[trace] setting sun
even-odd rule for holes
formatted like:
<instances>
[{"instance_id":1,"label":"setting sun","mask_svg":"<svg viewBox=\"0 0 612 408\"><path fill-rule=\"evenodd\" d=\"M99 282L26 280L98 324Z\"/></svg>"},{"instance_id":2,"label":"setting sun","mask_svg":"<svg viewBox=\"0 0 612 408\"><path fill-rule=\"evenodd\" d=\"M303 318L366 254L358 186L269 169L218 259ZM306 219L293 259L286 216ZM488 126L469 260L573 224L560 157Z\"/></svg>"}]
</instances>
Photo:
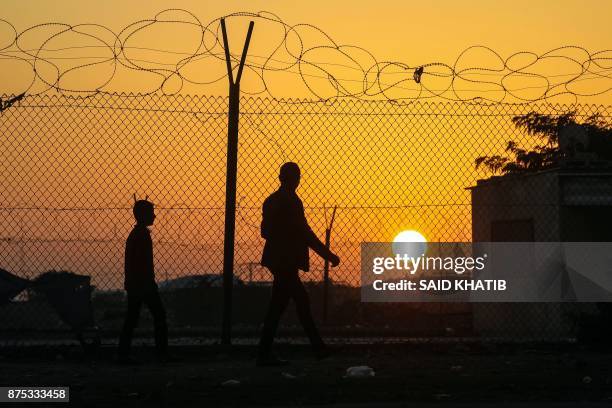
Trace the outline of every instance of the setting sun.
<instances>
[{"instance_id":1,"label":"setting sun","mask_svg":"<svg viewBox=\"0 0 612 408\"><path fill-rule=\"evenodd\" d=\"M395 237L393 241L394 243L407 242L413 242L426 243L427 241L425 237L419 232L415 230L404 230Z\"/></svg>"},{"instance_id":2,"label":"setting sun","mask_svg":"<svg viewBox=\"0 0 612 408\"><path fill-rule=\"evenodd\" d=\"M415 257L425 254L427 247L427 241L423 234L415 230L405 230L396 235L393 241L392 249L394 254L403 256L404 255Z\"/></svg>"}]
</instances>

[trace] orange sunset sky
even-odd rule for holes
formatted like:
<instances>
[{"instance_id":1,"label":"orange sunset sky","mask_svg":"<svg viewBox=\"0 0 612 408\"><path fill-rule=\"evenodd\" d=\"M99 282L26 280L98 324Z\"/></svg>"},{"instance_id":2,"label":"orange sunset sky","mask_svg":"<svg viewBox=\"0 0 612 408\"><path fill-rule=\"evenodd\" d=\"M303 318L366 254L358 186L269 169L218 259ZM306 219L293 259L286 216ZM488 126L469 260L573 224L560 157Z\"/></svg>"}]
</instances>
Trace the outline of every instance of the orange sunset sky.
<instances>
[{"instance_id":1,"label":"orange sunset sky","mask_svg":"<svg viewBox=\"0 0 612 408\"><path fill-rule=\"evenodd\" d=\"M225 176L225 116L207 117L153 113L124 113L106 110L90 115L77 109L61 111L21 108L3 113L1 130L5 136L0 158L2 174L7 174L0 183L1 208L51 208L44 211L14 212L0 220L0 236L34 240L79 239L108 240L113 248L74 248L34 246L26 250L50 255L25 266L22 255L1 261L9 269L21 268L32 274L48 268L67 268L95 275L106 269L119 283L123 239L131 224L128 209L133 192L148 194L161 210L154 232L158 244L158 268L168 276L219 270ZM473 171L474 157L502 152L514 126L492 109L490 119L470 123L471 108L460 105L443 105L441 118L410 116L413 111L381 104L355 108L402 114L384 119L322 116L292 121L291 115L248 116L262 107L255 101L243 100L244 115L241 120L238 186L239 213L237 220L237 264L258 261L262 243L257 229L262 199L276 188L276 172L284 160L298 160L305 172L300 191L312 226L321 238L326 224L322 206L339 205L334 242L345 262L335 273L342 277L358 266L360 241L390 241L403 229L418 229L431 241L467 241L471 239L469 193L464 189L488 174ZM187 9L203 22L238 11L270 11L290 25L305 23L319 27L339 44L361 46L381 61L401 62L413 67L435 62L452 65L463 50L474 45L488 46L505 58L521 50L539 54L566 45L582 46L593 53L611 48L612 2L606 1L356 1L146 1L32 1L4 0L0 18L9 22L19 31L41 23L99 24L118 32L129 23L148 18L169 7ZM157 24L132 36L125 54L152 69L171 66L198 47L198 32L191 24ZM53 59L63 71L84 61L102 61L110 54L93 38L69 33L47 43L41 57ZM223 112L227 87L224 61L207 58L194 63L182 73L196 82L222 78L211 85L185 85L181 94L218 96L211 104ZM11 50L2 50L0 94L41 92L41 82L28 89L32 74L30 65L9 58ZM159 76L119 69L104 90L122 92L151 92L160 85ZM266 75L269 92L258 96L313 98L294 70ZM309 57L322 63L349 88L358 89L363 79L346 58L328 50L316 50ZM281 33L276 25L257 19L247 61L259 62L278 45ZM72 72L59 85L72 89L94 89L110 77L114 65L109 63ZM576 65L560 57L544 61L533 70L559 82L580 72ZM589 67L608 78L588 76L572 89L582 92L602 92L611 86L612 60L600 60L603 68ZM520 76L505 83L527 100L542 93L542 79ZM241 52L249 18L234 18L227 22L232 53ZM500 65L491 53L479 49L465 56L458 68L479 67L495 69ZM463 97L500 97L499 89L486 84L471 84L459 81L456 85ZM391 97L415 96L412 72L392 71L383 80L392 82L407 77L401 88L389 92ZM60 26L46 26L30 32L22 38L24 48L35 49ZM305 72L316 92L329 97L331 89L319 71L306 67ZM245 70L241 90L246 94L261 90L262 82L251 71ZM612 102L612 90L599 95L579 98L579 103L609 106ZM320 33L306 28L300 32L306 47L327 43ZM0 49L12 41L13 35L8 26L0 23ZM83 258L96 257L95 252L113 253L112 257L83 266ZM96 214L53 212L57 208L98 209ZM447 79L423 76L431 88L444 87ZM583 60L585 55L573 48L556 54ZM101 28L86 28L108 42L113 38ZM54 75L49 66L39 65L40 74L47 79ZM365 55L354 49L352 55L367 66ZM166 93L178 92L177 82L169 82ZM184 102L180 107L199 110L197 103ZM470 76L498 81L501 75ZM185 14L170 13L164 17L185 19ZM197 207L198 211L168 209L177 207ZM290 108L273 105L266 109L276 111ZM561 96L553 102L572 101ZM600 55L612 59L612 51ZM101 99L102 104L120 103Z\"/></svg>"},{"instance_id":2,"label":"orange sunset sky","mask_svg":"<svg viewBox=\"0 0 612 408\"><path fill-rule=\"evenodd\" d=\"M302 3L278 1L119 1L113 0L95 3L62 0L25 2L9 0L3 2L2 17L12 23L19 31L36 24L61 21L68 24L97 23L117 31L129 23L153 17L157 12L171 7L187 9L205 23L224 14L240 11L270 11L289 24L307 23L321 28L339 44L351 44L365 48L380 61L395 61L414 66L435 62L452 64L461 51L472 45L484 45L492 48L505 58L516 52L528 51L540 54L560 46L579 45L594 53L609 48L611 35L608 18L612 11L612 3L605 1L454 1L418 2L396 1L367 2L355 1L311 1ZM129 45L146 47L181 53L194 50L195 27L177 24L154 26L134 36ZM278 43L280 33L273 25L257 21L250 50L251 60L257 62L258 56L269 55L273 45ZM279 74L269 77L271 90L275 96L310 97L295 75ZM0 84L2 92L17 92L28 82L26 66L3 60L3 72L21 72L16 78L3 75ZM152 77L145 75L119 75L109 89L128 91L148 91L153 87ZM222 61L215 62L207 60L192 66L187 75L199 80L206 80L223 75L225 67ZM66 77L63 85L94 86L108 74L108 68L100 67ZM554 75L554 81L577 72L576 66L555 58L539 65L533 72ZM465 56L459 68L475 67L496 68L499 63L489 54L478 51ZM234 18L229 25L230 43L235 54L240 52L248 21ZM510 80L507 84L509 88L534 87L522 92L524 97L535 97L543 84L540 80L522 77ZM129 56L161 63L173 64L180 56L132 50ZM67 35L48 43L48 48L70 45L100 45L94 41ZM106 55L102 49L57 52L52 56L67 58L77 55L90 57ZM331 63L346 63L345 59L331 52L314 52L310 58ZM573 85L581 91L607 89L609 82L594 80ZM184 89L190 93L225 94L225 80L217 86ZM40 29L23 39L25 46L34 45L43 33L54 33L55 27ZM246 73L243 84L243 91L254 91L262 89L255 76ZM320 37L304 29L304 43L313 45L325 43ZM612 95L607 94L589 98L583 102L609 104ZM355 74L336 67L332 72L342 79ZM327 89L324 84L313 79L313 83L325 96ZM11 37L7 27L2 27L3 43ZM563 54L581 59L582 55L573 50ZM468 84L457 83L458 89L472 89ZM70 66L71 60L57 61L65 67ZM434 80L429 77L429 85L436 89ZM492 89L487 84L477 89ZM610 68L609 60L603 66Z\"/></svg>"}]
</instances>

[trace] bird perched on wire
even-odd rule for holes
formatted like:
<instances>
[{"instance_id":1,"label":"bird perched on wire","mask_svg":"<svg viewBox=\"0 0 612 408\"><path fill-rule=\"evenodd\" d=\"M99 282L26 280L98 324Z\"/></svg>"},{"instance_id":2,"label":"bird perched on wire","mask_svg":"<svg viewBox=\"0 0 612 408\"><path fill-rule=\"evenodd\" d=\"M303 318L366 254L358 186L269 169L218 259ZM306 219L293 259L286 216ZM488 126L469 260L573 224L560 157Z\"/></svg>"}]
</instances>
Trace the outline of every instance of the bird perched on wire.
<instances>
[{"instance_id":1,"label":"bird perched on wire","mask_svg":"<svg viewBox=\"0 0 612 408\"><path fill-rule=\"evenodd\" d=\"M425 67L421 66L417 68L416 68L413 75L414 80L416 83L420 83L421 77L422 73L423 75L424 68Z\"/></svg>"},{"instance_id":2,"label":"bird perched on wire","mask_svg":"<svg viewBox=\"0 0 612 408\"><path fill-rule=\"evenodd\" d=\"M12 106L15 103L21 100L25 95L25 92L21 94L16 96L8 99L9 100L3 101L5 100L0 100L0 112L5 110Z\"/></svg>"}]
</instances>

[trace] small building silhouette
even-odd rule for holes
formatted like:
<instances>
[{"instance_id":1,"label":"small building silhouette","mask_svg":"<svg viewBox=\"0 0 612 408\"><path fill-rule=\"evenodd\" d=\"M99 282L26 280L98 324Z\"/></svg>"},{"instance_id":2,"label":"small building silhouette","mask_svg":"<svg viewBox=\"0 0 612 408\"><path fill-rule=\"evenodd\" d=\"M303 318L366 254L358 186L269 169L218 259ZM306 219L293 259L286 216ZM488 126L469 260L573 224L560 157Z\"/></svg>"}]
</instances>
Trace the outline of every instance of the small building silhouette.
<instances>
[{"instance_id":1,"label":"small building silhouette","mask_svg":"<svg viewBox=\"0 0 612 408\"><path fill-rule=\"evenodd\" d=\"M545 170L500 176L478 181L476 186L471 187L472 223L472 242L612 242L612 167L609 162L598 162L598 166L594 167L588 163ZM575 310L579 305L564 303L474 303L474 330L484 337L538 339L565 337L569 335L573 325L568 312Z\"/></svg>"}]
</instances>

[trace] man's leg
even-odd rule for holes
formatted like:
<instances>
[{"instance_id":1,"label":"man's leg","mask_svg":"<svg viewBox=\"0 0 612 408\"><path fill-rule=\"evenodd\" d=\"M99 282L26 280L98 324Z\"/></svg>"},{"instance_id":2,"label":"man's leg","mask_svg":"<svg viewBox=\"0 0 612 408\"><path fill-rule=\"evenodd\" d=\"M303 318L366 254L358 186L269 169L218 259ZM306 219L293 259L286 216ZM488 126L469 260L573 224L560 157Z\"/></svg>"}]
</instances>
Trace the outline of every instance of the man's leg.
<instances>
[{"instance_id":1,"label":"man's leg","mask_svg":"<svg viewBox=\"0 0 612 408\"><path fill-rule=\"evenodd\" d=\"M273 340L281 317L288 304L290 297L290 290L287 286L287 275L292 272L283 270L283 271L273 271L274 276L270 301L265 319L259 346L259 357L265 357L270 355Z\"/></svg>"},{"instance_id":2,"label":"man's leg","mask_svg":"<svg viewBox=\"0 0 612 408\"><path fill-rule=\"evenodd\" d=\"M166 356L168 347L168 332L166 320L166 313L157 288L155 287L148 292L144 300L153 317L154 323L155 341L157 354L160 356Z\"/></svg>"},{"instance_id":3,"label":"man's leg","mask_svg":"<svg viewBox=\"0 0 612 408\"><path fill-rule=\"evenodd\" d=\"M134 329L137 325L139 317L142 300L141 296L138 294L127 292L127 309L123 327L119 341L118 353L120 359L126 359L129 355L133 333Z\"/></svg>"},{"instance_id":4,"label":"man's leg","mask_svg":"<svg viewBox=\"0 0 612 408\"><path fill-rule=\"evenodd\" d=\"M291 290L291 296L295 302L298 317L310 341L313 348L316 352L322 352L325 348L325 344L321 338L312 316L309 297L300 279L299 274L296 273L292 278L290 286Z\"/></svg>"}]
</instances>

